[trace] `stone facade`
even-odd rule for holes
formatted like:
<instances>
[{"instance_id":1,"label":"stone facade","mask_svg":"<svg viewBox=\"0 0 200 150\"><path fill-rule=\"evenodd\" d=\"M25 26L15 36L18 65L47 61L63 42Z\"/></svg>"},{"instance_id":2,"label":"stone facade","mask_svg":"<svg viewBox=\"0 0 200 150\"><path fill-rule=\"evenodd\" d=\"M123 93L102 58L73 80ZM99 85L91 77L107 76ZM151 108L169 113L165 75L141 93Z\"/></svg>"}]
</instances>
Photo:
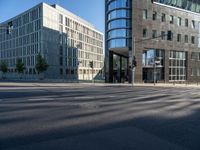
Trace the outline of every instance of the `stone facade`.
<instances>
[{"instance_id":1,"label":"stone facade","mask_svg":"<svg viewBox=\"0 0 200 150\"><path fill-rule=\"evenodd\" d=\"M131 50L134 54L137 62L137 66L135 72L135 82L146 82L146 78L149 78L150 74L145 75L145 71L152 70L152 73L156 73L155 76L159 75L154 67L154 65L144 66L144 53L149 50L154 49L156 53L158 49L162 51L162 59L156 56L154 59L154 64L156 59L161 59L158 61L162 61L162 65L157 66L161 71L159 82L186 82L184 81L193 82L200 81L200 42L199 38L200 30L200 13L195 13L190 11L167 5L156 2L152 3L151 1L143 0L132 0L132 41ZM167 39L167 35L168 31L172 31L172 40ZM128 50L125 58L130 59ZM107 44L107 51L112 51ZM163 31L165 36L161 36L162 34ZM115 48L120 50L122 48Z\"/></svg>"}]
</instances>

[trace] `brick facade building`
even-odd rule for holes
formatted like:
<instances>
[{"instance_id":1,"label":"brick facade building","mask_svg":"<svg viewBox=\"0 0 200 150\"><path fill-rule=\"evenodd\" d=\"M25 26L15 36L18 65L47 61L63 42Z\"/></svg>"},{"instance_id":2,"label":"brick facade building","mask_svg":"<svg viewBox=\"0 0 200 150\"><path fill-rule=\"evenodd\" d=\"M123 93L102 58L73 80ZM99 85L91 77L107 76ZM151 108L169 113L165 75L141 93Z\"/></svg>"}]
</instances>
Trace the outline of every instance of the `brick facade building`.
<instances>
[{"instance_id":1,"label":"brick facade building","mask_svg":"<svg viewBox=\"0 0 200 150\"><path fill-rule=\"evenodd\" d=\"M106 36L105 40L106 56L106 82L122 82L127 81L131 82L132 76L132 64L134 57L138 65L135 69L135 76L134 78L135 82L154 82L155 80L161 82L183 82L187 81L192 82L200 81L200 8L200 4L196 1L185 0L173 1L173 3L165 0L153 0L153 4L151 0L106 0L105 4L106 16Z\"/></svg>"}]
</instances>

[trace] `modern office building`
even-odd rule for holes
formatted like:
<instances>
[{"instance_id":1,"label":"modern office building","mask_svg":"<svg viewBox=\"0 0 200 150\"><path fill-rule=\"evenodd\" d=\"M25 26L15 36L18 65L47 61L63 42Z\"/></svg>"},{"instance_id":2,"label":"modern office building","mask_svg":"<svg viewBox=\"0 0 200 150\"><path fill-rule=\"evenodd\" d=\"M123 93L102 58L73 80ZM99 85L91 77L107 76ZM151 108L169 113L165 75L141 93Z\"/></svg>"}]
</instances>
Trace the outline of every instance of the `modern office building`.
<instances>
[{"instance_id":1,"label":"modern office building","mask_svg":"<svg viewBox=\"0 0 200 150\"><path fill-rule=\"evenodd\" d=\"M9 72L6 76L14 78L16 77L16 62L18 58L22 60L26 68L24 75L28 78L38 78L35 67L37 55L40 53L46 60L49 66L47 71L44 73L44 77L48 79L90 80L94 77L101 76L102 69L104 65L103 44L103 34L97 30L96 30L94 26L86 21L63 8L57 5L49 5L45 3L41 3L19 15L0 24L1 29L0 32L0 61L7 63ZM8 26L8 24L12 24L13 28L10 34L7 34L4 28ZM93 62L93 68L89 67L90 62Z\"/></svg>"},{"instance_id":2,"label":"modern office building","mask_svg":"<svg viewBox=\"0 0 200 150\"><path fill-rule=\"evenodd\" d=\"M200 81L200 2L197 0L105 0L105 16L106 33L105 37L106 77L106 82L123 82L127 80L131 83L132 77L132 63L135 58L137 64L135 71L135 82L152 82L156 81L163 82L183 82L187 81L191 82L196 81Z\"/></svg>"}]
</instances>

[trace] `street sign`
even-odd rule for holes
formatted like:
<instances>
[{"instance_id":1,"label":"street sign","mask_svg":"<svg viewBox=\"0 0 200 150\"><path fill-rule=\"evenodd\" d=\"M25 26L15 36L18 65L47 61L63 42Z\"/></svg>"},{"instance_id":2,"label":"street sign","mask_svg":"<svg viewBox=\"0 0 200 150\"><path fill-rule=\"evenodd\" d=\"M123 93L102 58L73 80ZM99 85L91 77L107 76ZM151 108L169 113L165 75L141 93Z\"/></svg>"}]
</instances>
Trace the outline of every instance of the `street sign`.
<instances>
[{"instance_id":1,"label":"street sign","mask_svg":"<svg viewBox=\"0 0 200 150\"><path fill-rule=\"evenodd\" d=\"M158 61L155 61L155 64L160 64L160 60L156 60Z\"/></svg>"}]
</instances>

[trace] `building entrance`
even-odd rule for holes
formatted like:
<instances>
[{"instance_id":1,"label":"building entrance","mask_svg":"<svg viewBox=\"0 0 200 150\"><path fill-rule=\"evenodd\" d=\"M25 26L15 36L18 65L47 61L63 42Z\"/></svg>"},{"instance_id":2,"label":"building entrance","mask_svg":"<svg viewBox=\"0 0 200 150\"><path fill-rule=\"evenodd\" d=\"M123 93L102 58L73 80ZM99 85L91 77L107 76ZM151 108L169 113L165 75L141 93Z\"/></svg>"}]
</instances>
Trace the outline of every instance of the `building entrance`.
<instances>
[{"instance_id":1,"label":"building entrance","mask_svg":"<svg viewBox=\"0 0 200 150\"><path fill-rule=\"evenodd\" d=\"M128 58L114 54L113 55L113 82L116 83L123 83L128 82Z\"/></svg>"}]
</instances>

